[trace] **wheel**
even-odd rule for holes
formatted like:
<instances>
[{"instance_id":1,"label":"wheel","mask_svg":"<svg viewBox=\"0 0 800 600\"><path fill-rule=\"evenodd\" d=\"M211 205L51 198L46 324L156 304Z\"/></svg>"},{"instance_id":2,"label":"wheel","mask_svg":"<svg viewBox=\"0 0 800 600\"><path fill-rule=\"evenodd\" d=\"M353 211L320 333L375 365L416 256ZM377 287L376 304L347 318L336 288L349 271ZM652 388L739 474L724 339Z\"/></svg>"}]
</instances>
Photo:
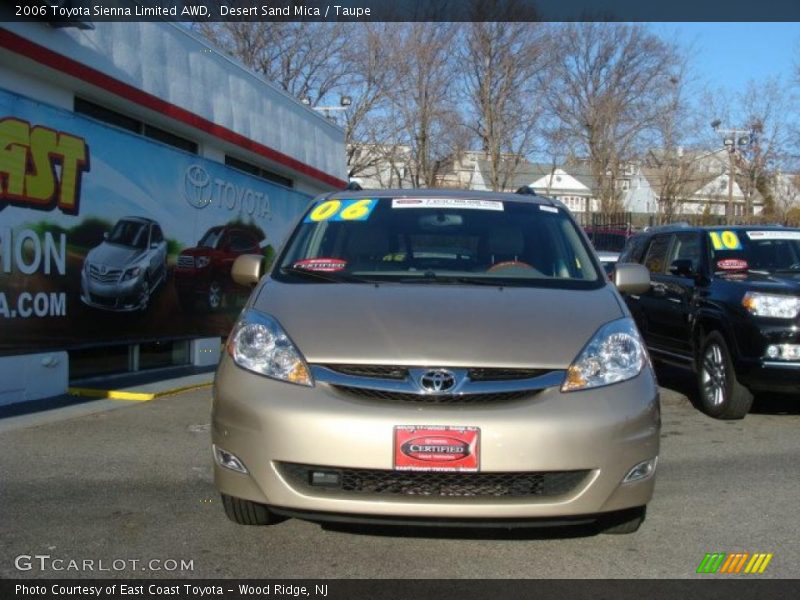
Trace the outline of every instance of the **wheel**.
<instances>
[{"instance_id":1,"label":"wheel","mask_svg":"<svg viewBox=\"0 0 800 600\"><path fill-rule=\"evenodd\" d=\"M636 507L637 508L628 509L609 514L603 517L600 521L601 532L605 534L628 534L636 532L644 521L646 516L646 506Z\"/></svg>"},{"instance_id":2,"label":"wheel","mask_svg":"<svg viewBox=\"0 0 800 600\"><path fill-rule=\"evenodd\" d=\"M753 394L736 380L736 375L727 345L725 340L719 332L714 331L704 338L698 359L698 377L699 399L702 410L710 416L719 419L742 419L749 412L753 402Z\"/></svg>"},{"instance_id":3,"label":"wheel","mask_svg":"<svg viewBox=\"0 0 800 600\"><path fill-rule=\"evenodd\" d=\"M226 515L230 520L238 524L242 525L263 526L275 524L284 520L270 511L265 505L234 497L225 494L221 494L223 504Z\"/></svg>"},{"instance_id":4,"label":"wheel","mask_svg":"<svg viewBox=\"0 0 800 600\"><path fill-rule=\"evenodd\" d=\"M139 299L139 311L142 313L146 312L149 304L151 289L150 283L149 276L145 276L140 290Z\"/></svg>"},{"instance_id":5,"label":"wheel","mask_svg":"<svg viewBox=\"0 0 800 600\"><path fill-rule=\"evenodd\" d=\"M207 305L210 310L215 311L221 307L223 298L223 292L222 285L216 280L212 280L209 285L207 293Z\"/></svg>"}]
</instances>

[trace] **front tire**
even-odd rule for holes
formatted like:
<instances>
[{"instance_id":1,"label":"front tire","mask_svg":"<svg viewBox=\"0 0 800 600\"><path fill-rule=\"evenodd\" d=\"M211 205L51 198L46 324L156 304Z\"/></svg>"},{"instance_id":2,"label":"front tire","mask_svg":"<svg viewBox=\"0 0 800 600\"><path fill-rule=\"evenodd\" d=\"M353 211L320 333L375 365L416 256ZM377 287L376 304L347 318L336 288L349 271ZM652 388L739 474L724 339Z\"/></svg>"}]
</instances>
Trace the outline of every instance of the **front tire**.
<instances>
[{"instance_id":1,"label":"front tire","mask_svg":"<svg viewBox=\"0 0 800 600\"><path fill-rule=\"evenodd\" d=\"M714 330L703 340L697 362L699 397L700 405L703 411L710 416L717 419L742 419L747 415L751 408L753 401L753 394L744 386L738 382L728 347L722 335Z\"/></svg>"},{"instance_id":2,"label":"front tire","mask_svg":"<svg viewBox=\"0 0 800 600\"><path fill-rule=\"evenodd\" d=\"M600 521L601 532L605 534L617 535L634 533L638 530L644 521L646 516L646 506L642 506L611 513L603 517Z\"/></svg>"},{"instance_id":3,"label":"front tire","mask_svg":"<svg viewBox=\"0 0 800 600\"><path fill-rule=\"evenodd\" d=\"M206 301L208 309L213 312L219 310L222 306L224 295L223 287L218 280L212 280L209 284L206 297Z\"/></svg>"},{"instance_id":4,"label":"front tire","mask_svg":"<svg viewBox=\"0 0 800 600\"><path fill-rule=\"evenodd\" d=\"M274 514L265 505L234 497L225 494L221 494L224 509L227 517L232 521L240 525L257 526L261 526L272 525L281 522L283 519Z\"/></svg>"}]
</instances>

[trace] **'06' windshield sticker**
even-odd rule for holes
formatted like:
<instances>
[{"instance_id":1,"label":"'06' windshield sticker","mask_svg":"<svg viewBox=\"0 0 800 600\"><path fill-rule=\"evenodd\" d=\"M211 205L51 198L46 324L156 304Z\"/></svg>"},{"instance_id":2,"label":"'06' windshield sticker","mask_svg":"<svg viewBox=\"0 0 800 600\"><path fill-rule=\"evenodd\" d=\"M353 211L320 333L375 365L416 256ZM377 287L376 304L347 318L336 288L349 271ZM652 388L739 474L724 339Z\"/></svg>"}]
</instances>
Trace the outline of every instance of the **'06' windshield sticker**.
<instances>
[{"instance_id":1,"label":"'06' windshield sticker","mask_svg":"<svg viewBox=\"0 0 800 600\"><path fill-rule=\"evenodd\" d=\"M399 209L405 208L460 209L487 210L496 211L504 211L504 206L502 201L471 199L441 198L398 198L392 200L392 209Z\"/></svg>"},{"instance_id":2,"label":"'06' windshield sticker","mask_svg":"<svg viewBox=\"0 0 800 600\"><path fill-rule=\"evenodd\" d=\"M728 230L723 231L713 231L709 232L709 236L712 242L713 249L716 251L728 251L741 250L742 248L741 242L735 232Z\"/></svg>"},{"instance_id":3,"label":"'06' windshield sticker","mask_svg":"<svg viewBox=\"0 0 800 600\"><path fill-rule=\"evenodd\" d=\"M800 240L800 231L786 231L770 230L768 231L747 231L748 238L752 240Z\"/></svg>"},{"instance_id":4,"label":"'06' windshield sticker","mask_svg":"<svg viewBox=\"0 0 800 600\"><path fill-rule=\"evenodd\" d=\"M315 206L304 219L303 223L314 223L326 221L364 221L368 220L378 201L377 199L356 199L346 200L331 199L322 202Z\"/></svg>"}]
</instances>

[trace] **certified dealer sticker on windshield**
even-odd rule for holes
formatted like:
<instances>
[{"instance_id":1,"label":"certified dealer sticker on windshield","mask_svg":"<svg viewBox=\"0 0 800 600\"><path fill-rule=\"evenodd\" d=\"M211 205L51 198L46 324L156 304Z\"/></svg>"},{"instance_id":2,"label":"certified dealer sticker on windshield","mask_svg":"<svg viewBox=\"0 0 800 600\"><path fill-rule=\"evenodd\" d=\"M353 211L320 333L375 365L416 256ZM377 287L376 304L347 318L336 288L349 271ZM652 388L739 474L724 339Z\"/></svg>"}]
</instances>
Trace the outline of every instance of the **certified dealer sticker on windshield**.
<instances>
[{"instance_id":1,"label":"certified dealer sticker on windshield","mask_svg":"<svg viewBox=\"0 0 800 600\"><path fill-rule=\"evenodd\" d=\"M397 198L392 200L392 208L401 208L462 209L504 211L503 201L499 201L472 199L439 198Z\"/></svg>"},{"instance_id":2,"label":"certified dealer sticker on windshield","mask_svg":"<svg viewBox=\"0 0 800 600\"><path fill-rule=\"evenodd\" d=\"M394 469L411 471L464 472L477 472L479 468L479 443L480 431L478 427L455 426L427 426L405 425L394 427Z\"/></svg>"}]
</instances>

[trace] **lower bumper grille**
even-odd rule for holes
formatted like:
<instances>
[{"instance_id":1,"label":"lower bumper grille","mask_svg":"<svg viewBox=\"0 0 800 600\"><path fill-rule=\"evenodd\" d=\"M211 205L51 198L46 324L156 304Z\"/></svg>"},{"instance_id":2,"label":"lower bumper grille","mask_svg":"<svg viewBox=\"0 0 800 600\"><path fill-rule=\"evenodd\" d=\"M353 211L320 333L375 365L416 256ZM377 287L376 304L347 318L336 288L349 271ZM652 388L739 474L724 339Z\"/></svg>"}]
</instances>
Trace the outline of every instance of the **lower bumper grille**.
<instances>
[{"instance_id":1,"label":"lower bumper grille","mask_svg":"<svg viewBox=\"0 0 800 600\"><path fill-rule=\"evenodd\" d=\"M279 471L289 482L305 491L312 490L319 492L347 492L357 494L375 494L389 496L462 497L546 497L563 495L577 488L588 476L590 470L538 472L494 472L472 473L408 472L388 470L336 468L288 463L277 463ZM312 474L315 470L338 475L338 485L331 486L312 485Z\"/></svg>"},{"instance_id":2,"label":"lower bumper grille","mask_svg":"<svg viewBox=\"0 0 800 600\"><path fill-rule=\"evenodd\" d=\"M367 399L428 404L475 404L501 402L521 399L536 394L538 390L532 390L509 392L464 394L418 394L334 385L335 389L350 396Z\"/></svg>"}]
</instances>

